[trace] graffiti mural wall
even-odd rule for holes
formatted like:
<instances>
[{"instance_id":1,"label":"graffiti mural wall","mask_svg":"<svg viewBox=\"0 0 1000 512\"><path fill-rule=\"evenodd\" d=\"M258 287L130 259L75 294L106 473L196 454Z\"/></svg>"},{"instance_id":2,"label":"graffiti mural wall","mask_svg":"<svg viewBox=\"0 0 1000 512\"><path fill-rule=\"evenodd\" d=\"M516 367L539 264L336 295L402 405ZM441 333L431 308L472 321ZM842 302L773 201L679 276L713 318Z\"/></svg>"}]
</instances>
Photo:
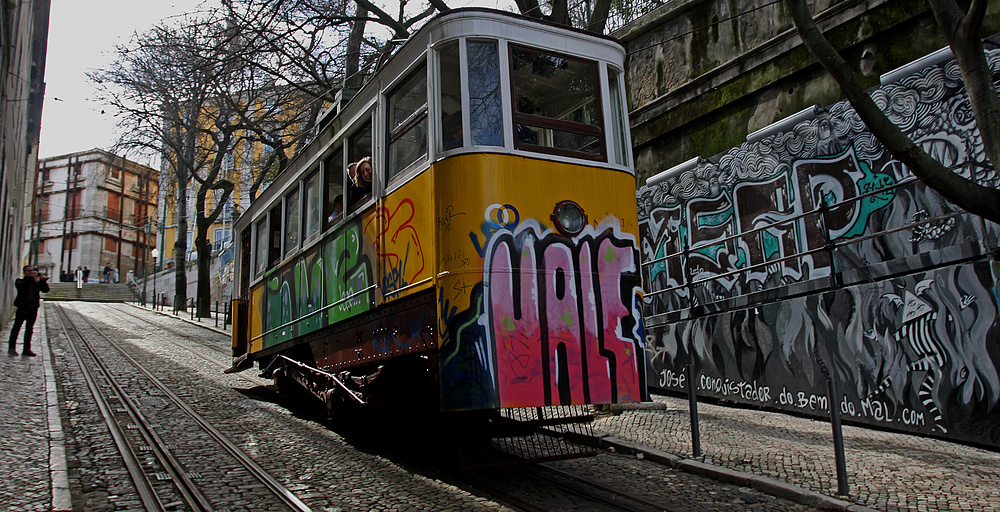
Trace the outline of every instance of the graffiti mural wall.
<instances>
[{"instance_id":1,"label":"graffiti mural wall","mask_svg":"<svg viewBox=\"0 0 1000 512\"><path fill-rule=\"evenodd\" d=\"M689 384L684 368L693 360L696 367L694 386L701 395L825 416L836 406L848 420L1000 447L1000 349L997 338L998 317L997 264L990 255L997 249L997 226L964 213L919 182L875 140L846 101L786 132L742 145L638 191L641 246L646 294L648 384L654 388L684 392ZM991 187L1000 184L984 153L956 65L949 62L872 91L872 97L909 136L955 172ZM835 380L840 396L827 397L827 378ZM996 78L1000 52L989 54Z\"/></svg>"}]
</instances>

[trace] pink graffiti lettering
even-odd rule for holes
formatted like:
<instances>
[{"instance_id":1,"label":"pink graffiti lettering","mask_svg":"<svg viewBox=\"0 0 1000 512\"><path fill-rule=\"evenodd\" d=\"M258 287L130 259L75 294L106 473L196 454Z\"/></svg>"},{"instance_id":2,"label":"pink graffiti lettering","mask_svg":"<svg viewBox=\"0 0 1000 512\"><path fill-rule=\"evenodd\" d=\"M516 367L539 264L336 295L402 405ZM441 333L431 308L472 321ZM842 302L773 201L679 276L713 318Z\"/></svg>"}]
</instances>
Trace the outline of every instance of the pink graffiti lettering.
<instances>
[{"instance_id":1,"label":"pink graffiti lettering","mask_svg":"<svg viewBox=\"0 0 1000 512\"><path fill-rule=\"evenodd\" d=\"M639 375L644 364L642 342L637 332L639 317L636 285L638 277L638 251L633 238L609 227L598 235L592 226L573 239L549 232L539 237L540 230L534 222L527 222L514 232L502 230L491 238L485 279L488 291L487 323L496 352L497 376L501 407L640 401L644 387Z\"/></svg>"}]
</instances>

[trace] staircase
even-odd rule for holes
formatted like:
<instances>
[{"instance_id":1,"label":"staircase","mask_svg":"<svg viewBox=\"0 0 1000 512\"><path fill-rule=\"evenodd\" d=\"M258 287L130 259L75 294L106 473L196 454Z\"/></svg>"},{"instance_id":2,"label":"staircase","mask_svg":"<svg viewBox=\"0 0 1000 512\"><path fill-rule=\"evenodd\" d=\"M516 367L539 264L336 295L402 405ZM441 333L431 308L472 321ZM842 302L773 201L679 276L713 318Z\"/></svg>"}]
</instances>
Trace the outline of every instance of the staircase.
<instances>
[{"instance_id":1,"label":"staircase","mask_svg":"<svg viewBox=\"0 0 1000 512\"><path fill-rule=\"evenodd\" d=\"M42 300L53 301L74 301L97 302L129 302L135 300L133 293L125 283L111 284L89 283L78 289L75 283L49 282L50 292L41 294Z\"/></svg>"}]
</instances>

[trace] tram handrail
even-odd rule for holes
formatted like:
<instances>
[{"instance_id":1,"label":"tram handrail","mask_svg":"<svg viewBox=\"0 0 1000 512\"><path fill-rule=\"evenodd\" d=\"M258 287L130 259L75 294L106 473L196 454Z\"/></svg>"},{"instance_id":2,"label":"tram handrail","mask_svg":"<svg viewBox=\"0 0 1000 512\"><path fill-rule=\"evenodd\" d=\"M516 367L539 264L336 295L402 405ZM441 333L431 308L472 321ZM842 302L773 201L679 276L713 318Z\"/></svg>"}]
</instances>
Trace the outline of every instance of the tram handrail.
<instances>
[{"instance_id":1,"label":"tram handrail","mask_svg":"<svg viewBox=\"0 0 1000 512\"><path fill-rule=\"evenodd\" d=\"M347 301L352 299L357 296L368 292L379 287L377 283L370 286L344 297L337 301L324 306L309 314L295 319L275 327L256 336L251 337L250 342L255 341L275 332L316 315L324 312L331 308L342 304Z\"/></svg>"}]
</instances>

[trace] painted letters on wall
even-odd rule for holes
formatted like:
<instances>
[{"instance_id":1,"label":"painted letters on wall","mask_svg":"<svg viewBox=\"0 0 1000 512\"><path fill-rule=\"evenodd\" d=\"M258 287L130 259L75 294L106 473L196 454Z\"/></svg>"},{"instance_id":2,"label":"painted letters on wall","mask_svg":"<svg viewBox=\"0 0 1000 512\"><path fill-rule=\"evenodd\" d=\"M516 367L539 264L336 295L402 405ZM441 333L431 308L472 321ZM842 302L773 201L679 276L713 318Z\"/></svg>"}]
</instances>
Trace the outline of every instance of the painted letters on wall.
<instances>
[{"instance_id":1,"label":"painted letters on wall","mask_svg":"<svg viewBox=\"0 0 1000 512\"><path fill-rule=\"evenodd\" d=\"M996 263L988 256L997 246L997 227L964 213L921 184L875 140L846 101L819 117L761 141L740 145L700 166L638 191L641 241L646 292L648 383L655 388L683 391L692 383L702 395L826 416L830 407L839 407L846 420L1000 446L1000 349L997 338ZM950 62L873 91L872 96L907 134L950 168L987 186L1000 185L996 172L979 164L986 160L956 65ZM689 383L683 369L694 359L697 382ZM835 379L840 396L827 398L827 378ZM990 53L991 66L1000 69L1000 52Z\"/></svg>"}]
</instances>

